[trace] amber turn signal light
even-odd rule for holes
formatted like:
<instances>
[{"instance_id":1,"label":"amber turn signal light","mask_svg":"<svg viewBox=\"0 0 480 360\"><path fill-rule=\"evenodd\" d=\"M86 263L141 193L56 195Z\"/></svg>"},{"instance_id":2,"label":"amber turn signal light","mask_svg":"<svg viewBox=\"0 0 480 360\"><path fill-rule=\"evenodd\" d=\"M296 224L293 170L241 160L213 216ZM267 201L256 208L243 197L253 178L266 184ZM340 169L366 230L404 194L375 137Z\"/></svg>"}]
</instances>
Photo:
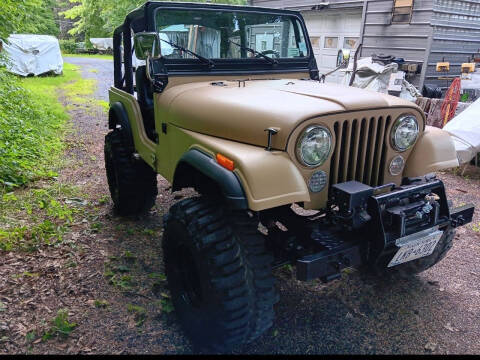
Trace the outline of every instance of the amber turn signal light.
<instances>
[{"instance_id":1,"label":"amber turn signal light","mask_svg":"<svg viewBox=\"0 0 480 360\"><path fill-rule=\"evenodd\" d=\"M223 167L231 171L235 170L234 169L234 161L220 154L217 154L216 157L218 164L219 164Z\"/></svg>"}]
</instances>

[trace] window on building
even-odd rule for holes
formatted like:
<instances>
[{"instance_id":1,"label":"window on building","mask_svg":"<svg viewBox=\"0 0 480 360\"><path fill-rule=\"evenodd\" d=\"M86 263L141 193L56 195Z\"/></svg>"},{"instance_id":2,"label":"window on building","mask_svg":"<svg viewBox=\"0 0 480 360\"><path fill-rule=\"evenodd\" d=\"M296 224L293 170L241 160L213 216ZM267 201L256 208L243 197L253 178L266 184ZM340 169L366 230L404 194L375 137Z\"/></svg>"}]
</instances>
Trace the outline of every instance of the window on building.
<instances>
[{"instance_id":1,"label":"window on building","mask_svg":"<svg viewBox=\"0 0 480 360\"><path fill-rule=\"evenodd\" d=\"M334 49L338 48L338 37L325 37L324 46L324 48L334 48Z\"/></svg>"},{"instance_id":2,"label":"window on building","mask_svg":"<svg viewBox=\"0 0 480 360\"><path fill-rule=\"evenodd\" d=\"M414 0L394 0L394 4L392 13L392 17L391 24L405 24L410 22L412 15L413 6Z\"/></svg>"},{"instance_id":3,"label":"window on building","mask_svg":"<svg viewBox=\"0 0 480 360\"><path fill-rule=\"evenodd\" d=\"M320 37L311 36L310 38L312 46L312 47L317 48L321 47L320 46Z\"/></svg>"},{"instance_id":4,"label":"window on building","mask_svg":"<svg viewBox=\"0 0 480 360\"><path fill-rule=\"evenodd\" d=\"M343 48L346 49L354 49L357 43L358 39L358 37L345 37L344 40Z\"/></svg>"}]
</instances>

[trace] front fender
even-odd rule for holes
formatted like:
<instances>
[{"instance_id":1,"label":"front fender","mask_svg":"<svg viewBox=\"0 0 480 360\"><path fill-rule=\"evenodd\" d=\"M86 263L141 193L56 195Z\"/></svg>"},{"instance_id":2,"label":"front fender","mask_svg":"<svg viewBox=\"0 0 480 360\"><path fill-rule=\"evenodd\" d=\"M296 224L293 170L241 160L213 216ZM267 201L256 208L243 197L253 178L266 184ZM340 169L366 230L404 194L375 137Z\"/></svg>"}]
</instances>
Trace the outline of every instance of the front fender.
<instances>
[{"instance_id":1,"label":"front fender","mask_svg":"<svg viewBox=\"0 0 480 360\"><path fill-rule=\"evenodd\" d=\"M214 160L219 153L233 160L235 165L234 173L240 182L248 202L248 208L254 211L259 211L297 202L307 202L311 200L306 184L301 174L286 152L280 151L267 151L262 147L255 146L210 136L171 126L169 131L177 133L173 136L179 143L188 144L188 150L196 149L208 155Z\"/></svg>"},{"instance_id":2,"label":"front fender","mask_svg":"<svg viewBox=\"0 0 480 360\"><path fill-rule=\"evenodd\" d=\"M459 165L453 140L447 132L438 128L427 125L425 131L422 136L417 142L412 152L409 157L405 167L404 176L409 177L413 177L422 176L426 174L440 170L457 167Z\"/></svg>"},{"instance_id":3,"label":"front fender","mask_svg":"<svg viewBox=\"0 0 480 360\"><path fill-rule=\"evenodd\" d=\"M223 196L231 207L235 209L248 209L248 202L246 198L241 183L235 174L219 165L213 158L196 149L191 149L182 156L175 171L174 179L171 190L176 191L191 185L192 174L188 173L192 168L199 172L215 184L221 189Z\"/></svg>"}]
</instances>

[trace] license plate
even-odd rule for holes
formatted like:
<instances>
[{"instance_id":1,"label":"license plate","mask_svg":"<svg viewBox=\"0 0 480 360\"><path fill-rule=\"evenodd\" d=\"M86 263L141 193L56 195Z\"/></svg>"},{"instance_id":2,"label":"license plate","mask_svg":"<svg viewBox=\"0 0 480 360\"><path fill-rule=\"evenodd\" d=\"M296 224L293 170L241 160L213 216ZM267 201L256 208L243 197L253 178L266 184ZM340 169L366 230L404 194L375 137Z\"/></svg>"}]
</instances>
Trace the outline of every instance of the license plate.
<instances>
[{"instance_id":1,"label":"license plate","mask_svg":"<svg viewBox=\"0 0 480 360\"><path fill-rule=\"evenodd\" d=\"M388 267L392 267L407 262L423 257L431 255L442 236L443 232L436 228L432 228L396 240L396 245L400 247L400 248L388 265Z\"/></svg>"}]
</instances>

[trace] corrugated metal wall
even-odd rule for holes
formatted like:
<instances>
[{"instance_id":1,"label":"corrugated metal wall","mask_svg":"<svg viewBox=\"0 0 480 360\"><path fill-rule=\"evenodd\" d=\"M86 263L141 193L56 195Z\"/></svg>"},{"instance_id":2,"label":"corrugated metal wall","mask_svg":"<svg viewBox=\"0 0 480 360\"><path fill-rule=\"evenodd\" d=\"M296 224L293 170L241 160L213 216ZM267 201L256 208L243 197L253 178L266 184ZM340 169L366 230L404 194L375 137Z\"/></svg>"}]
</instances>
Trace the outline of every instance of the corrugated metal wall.
<instances>
[{"instance_id":1,"label":"corrugated metal wall","mask_svg":"<svg viewBox=\"0 0 480 360\"><path fill-rule=\"evenodd\" d=\"M436 72L436 63L444 59L450 62L451 68L450 72L447 76L456 77L460 76L460 66L474 53L480 49L480 0L414 0L413 12L410 24L391 24L392 11L394 0L366 0L363 34L363 47L361 56L369 56L382 53L401 57L408 61L423 63L423 72L410 81L419 88L423 83L433 86L446 88L449 83L445 80L438 80L438 76L446 76ZM250 0L251 5L278 8L288 8L300 10L305 10L319 4L323 1L330 3L329 8L358 5L359 1L341 0L330 1L326 0Z\"/></svg>"},{"instance_id":2,"label":"corrugated metal wall","mask_svg":"<svg viewBox=\"0 0 480 360\"><path fill-rule=\"evenodd\" d=\"M446 88L449 83L445 80L438 80L438 76L446 76L436 72L436 63L444 59L450 63L450 71L447 76L452 77L459 77L461 64L466 62L471 55L480 49L480 0L434 0L434 13L432 19L433 31L433 35L430 54L428 58L428 66L426 74L425 83L434 86Z\"/></svg>"},{"instance_id":3,"label":"corrugated metal wall","mask_svg":"<svg viewBox=\"0 0 480 360\"><path fill-rule=\"evenodd\" d=\"M428 56L428 50L429 40L432 34L432 28L430 23L433 12L433 0L414 0L414 4L412 16L410 24L391 24L393 4L394 0L368 0L366 5L364 30L363 35L363 47L361 55L363 57L381 53L398 57L403 58L407 61L423 63ZM421 74L410 80L415 86L421 85Z\"/></svg>"},{"instance_id":4,"label":"corrugated metal wall","mask_svg":"<svg viewBox=\"0 0 480 360\"><path fill-rule=\"evenodd\" d=\"M271 8L276 8L298 10L312 10L312 7L322 3L329 3L329 8L342 7L347 7L358 6L358 4L363 2L363 0L249 0L249 4L256 6Z\"/></svg>"}]
</instances>

